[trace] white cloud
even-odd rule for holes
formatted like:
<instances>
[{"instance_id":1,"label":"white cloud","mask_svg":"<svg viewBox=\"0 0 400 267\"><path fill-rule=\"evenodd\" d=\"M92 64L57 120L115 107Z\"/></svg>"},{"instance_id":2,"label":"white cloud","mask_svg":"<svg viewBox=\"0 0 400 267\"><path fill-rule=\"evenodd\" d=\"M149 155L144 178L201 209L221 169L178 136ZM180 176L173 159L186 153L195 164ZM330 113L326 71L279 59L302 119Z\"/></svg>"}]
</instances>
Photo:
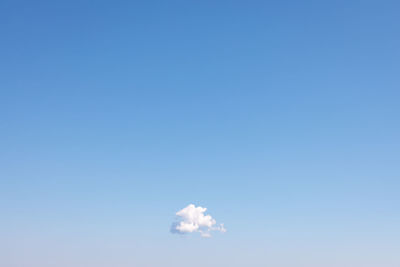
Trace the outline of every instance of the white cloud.
<instances>
[{"instance_id":1,"label":"white cloud","mask_svg":"<svg viewBox=\"0 0 400 267\"><path fill-rule=\"evenodd\" d=\"M195 205L191 204L176 213L178 221L173 223L171 227L171 232L174 233L184 234L196 232L200 233L202 237L211 237L211 231L215 231L226 232L223 223L216 227L216 221L209 215L204 214L207 210L207 208L199 207L201 206L196 207Z\"/></svg>"}]
</instances>

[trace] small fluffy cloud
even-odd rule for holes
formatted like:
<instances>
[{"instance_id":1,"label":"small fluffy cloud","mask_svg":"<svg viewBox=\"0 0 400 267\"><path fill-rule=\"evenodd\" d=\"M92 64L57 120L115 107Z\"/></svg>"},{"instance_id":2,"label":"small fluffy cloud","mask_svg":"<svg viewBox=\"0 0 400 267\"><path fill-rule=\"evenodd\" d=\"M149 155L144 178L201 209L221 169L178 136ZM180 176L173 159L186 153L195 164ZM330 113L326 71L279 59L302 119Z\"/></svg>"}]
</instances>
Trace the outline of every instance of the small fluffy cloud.
<instances>
[{"instance_id":1,"label":"small fluffy cloud","mask_svg":"<svg viewBox=\"0 0 400 267\"><path fill-rule=\"evenodd\" d=\"M185 234L189 233L198 232L204 237L211 237L211 231L215 231L226 232L223 223L217 226L215 220L209 215L204 214L207 210L207 208L199 207L201 206L196 207L195 205L191 204L176 213L177 218L178 220L172 224L171 229L171 233Z\"/></svg>"}]
</instances>

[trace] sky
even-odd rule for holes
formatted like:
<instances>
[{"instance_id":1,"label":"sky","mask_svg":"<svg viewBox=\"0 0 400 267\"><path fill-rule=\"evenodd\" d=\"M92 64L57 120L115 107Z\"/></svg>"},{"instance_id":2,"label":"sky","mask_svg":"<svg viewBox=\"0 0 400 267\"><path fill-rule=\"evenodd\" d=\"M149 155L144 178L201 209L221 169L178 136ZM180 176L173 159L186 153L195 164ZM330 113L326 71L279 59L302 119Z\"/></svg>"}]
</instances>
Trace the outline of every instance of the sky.
<instances>
[{"instance_id":1,"label":"sky","mask_svg":"<svg viewBox=\"0 0 400 267\"><path fill-rule=\"evenodd\" d=\"M400 263L400 33L400 2L383 0L291 1L238 1L234 0L170 1L108 1L66 0L50 1L2 0L0 8L0 266L17 267L194 266L315 267L398 267ZM223 224L227 231L213 231L211 238L204 238L198 231L174 234L171 228L186 207L207 207L208 221Z\"/></svg>"}]
</instances>

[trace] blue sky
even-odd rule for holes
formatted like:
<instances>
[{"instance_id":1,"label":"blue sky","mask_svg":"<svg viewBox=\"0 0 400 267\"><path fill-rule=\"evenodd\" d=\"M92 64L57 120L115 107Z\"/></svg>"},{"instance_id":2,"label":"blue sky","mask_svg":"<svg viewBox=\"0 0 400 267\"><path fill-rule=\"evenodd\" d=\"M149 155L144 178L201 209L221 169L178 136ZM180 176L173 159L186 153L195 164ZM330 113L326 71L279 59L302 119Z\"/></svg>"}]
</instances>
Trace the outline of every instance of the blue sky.
<instances>
[{"instance_id":1,"label":"blue sky","mask_svg":"<svg viewBox=\"0 0 400 267\"><path fill-rule=\"evenodd\" d=\"M400 265L400 163L400 66L399 1L50 1L5 1L0 2L0 265L12 267L83 266L217 266L331 266L396 267ZM203 239L198 235L176 236L169 232L175 213L191 203L205 207L219 223L225 223L228 233L215 233L212 238Z\"/></svg>"}]
</instances>

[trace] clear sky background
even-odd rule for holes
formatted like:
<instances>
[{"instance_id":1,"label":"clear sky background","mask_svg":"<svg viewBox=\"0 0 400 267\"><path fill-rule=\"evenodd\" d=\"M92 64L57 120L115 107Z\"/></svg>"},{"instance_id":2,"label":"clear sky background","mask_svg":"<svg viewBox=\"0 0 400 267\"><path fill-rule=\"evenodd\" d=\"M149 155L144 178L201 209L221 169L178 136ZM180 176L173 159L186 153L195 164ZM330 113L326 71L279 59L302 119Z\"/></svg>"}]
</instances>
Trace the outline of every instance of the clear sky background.
<instances>
[{"instance_id":1,"label":"clear sky background","mask_svg":"<svg viewBox=\"0 0 400 267\"><path fill-rule=\"evenodd\" d=\"M44 267L213 266L400 267L400 1L348 1L227 1L221 0L183 1L42 1L4 0L0 3L0 267ZM216 233L209 240L196 235L182 237L168 232L176 212L191 203L205 207L219 223L225 223L228 233Z\"/></svg>"}]
</instances>

